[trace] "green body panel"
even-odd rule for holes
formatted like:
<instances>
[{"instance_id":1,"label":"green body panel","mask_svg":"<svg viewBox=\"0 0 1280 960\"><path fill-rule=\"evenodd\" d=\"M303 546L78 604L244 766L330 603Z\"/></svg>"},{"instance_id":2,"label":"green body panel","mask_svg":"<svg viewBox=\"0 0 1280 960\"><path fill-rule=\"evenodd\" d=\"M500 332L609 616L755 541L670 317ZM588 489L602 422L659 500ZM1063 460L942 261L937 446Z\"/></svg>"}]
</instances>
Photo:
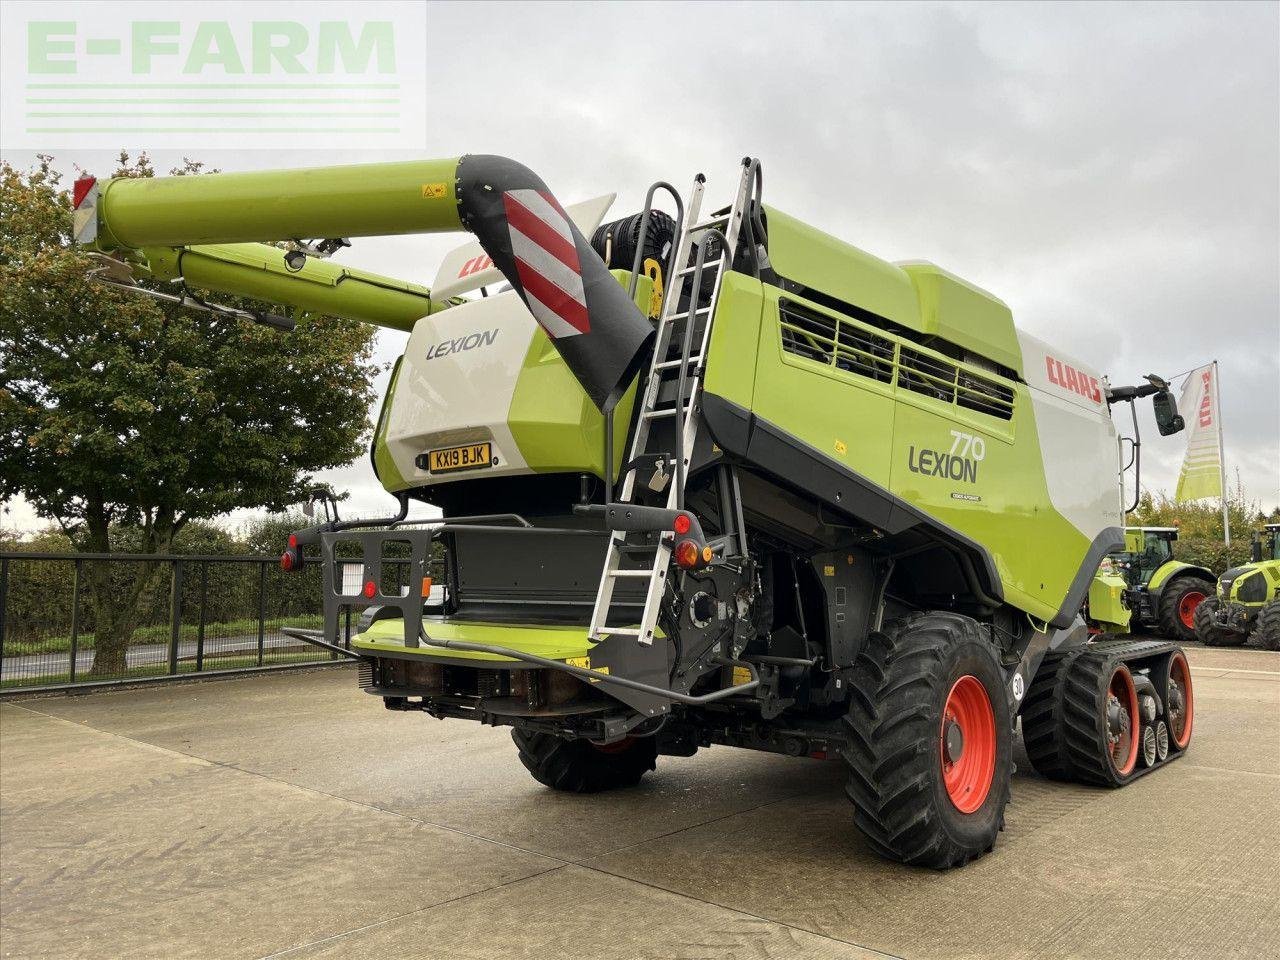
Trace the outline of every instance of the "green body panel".
<instances>
[{"instance_id":1,"label":"green body panel","mask_svg":"<svg viewBox=\"0 0 1280 960\"><path fill-rule=\"evenodd\" d=\"M901 347L959 366L960 370L989 378L991 373L944 357L922 346L829 310L822 305L730 273L726 279L727 296L718 311L708 360L707 391L751 408L753 412L822 454L908 501L947 526L983 545L992 557L1008 602L1042 620L1056 616L1091 544L1081 532L1053 508L1046 483L1037 427L1026 384L1003 381L1014 392L1013 415L1008 421L897 386L896 376L882 381L838 368L834 363L784 351L779 302L782 298L839 324L841 330L867 332L894 343L892 364L896 366ZM952 430L981 439L985 451L972 484L910 470L922 449L949 452L956 442ZM725 329L752 330L757 324L760 332L754 353Z\"/></svg>"},{"instance_id":2,"label":"green body panel","mask_svg":"<svg viewBox=\"0 0 1280 960\"><path fill-rule=\"evenodd\" d=\"M387 422L391 398L395 395L403 358L398 357L379 414L371 449L376 476L387 491L397 491L407 489L410 485L402 475L386 443Z\"/></svg>"},{"instance_id":3,"label":"green body panel","mask_svg":"<svg viewBox=\"0 0 1280 960\"><path fill-rule=\"evenodd\" d=\"M1022 356L1010 310L1002 300L932 264L921 262L891 264L766 205L770 262L780 276L859 307L925 335L964 345L971 351L1021 374Z\"/></svg>"},{"instance_id":4,"label":"green body panel","mask_svg":"<svg viewBox=\"0 0 1280 960\"><path fill-rule=\"evenodd\" d=\"M308 256L300 271L286 269L282 249L264 244L242 243L200 246L188 248L148 247L140 251L150 275L159 280L183 279L189 286L261 300L405 331L411 330L417 319L450 306L446 303L432 302L428 288Z\"/></svg>"},{"instance_id":5,"label":"green body panel","mask_svg":"<svg viewBox=\"0 0 1280 960\"><path fill-rule=\"evenodd\" d=\"M920 328L920 306L917 292L910 278L902 269L810 226L784 212L766 205L769 256L772 266L783 277L859 306L891 321L916 329Z\"/></svg>"},{"instance_id":6,"label":"green body panel","mask_svg":"<svg viewBox=\"0 0 1280 960\"><path fill-rule=\"evenodd\" d=\"M589 640L584 626L515 625L451 620L435 617L423 617L423 625L429 637L441 640L453 640L502 646L550 659L559 660L588 656L594 646ZM371 653L377 652L418 655L430 659L438 659L515 662L512 658L468 650L449 650L424 646L413 648L404 646L404 623L398 618L375 621L369 629L353 638L352 645L354 649Z\"/></svg>"},{"instance_id":7,"label":"green body panel","mask_svg":"<svg viewBox=\"0 0 1280 960\"><path fill-rule=\"evenodd\" d=\"M1125 606L1123 599L1128 586L1123 577L1113 574L1098 572L1090 583L1088 594L1089 619L1102 627L1105 632L1114 633L1127 633L1130 629L1131 611Z\"/></svg>"},{"instance_id":8,"label":"green body panel","mask_svg":"<svg viewBox=\"0 0 1280 960\"><path fill-rule=\"evenodd\" d=\"M980 288L932 264L926 263L906 263L898 265L911 279L918 293L920 305L920 332L962 345L975 353L1020 373L1022 369L1022 358L1011 312L1004 303Z\"/></svg>"},{"instance_id":9,"label":"green body panel","mask_svg":"<svg viewBox=\"0 0 1280 960\"><path fill-rule=\"evenodd\" d=\"M756 357L760 342L764 287L760 281L737 272L727 272L722 285L716 319L713 326L704 383L707 391L747 409L752 408L756 383Z\"/></svg>"},{"instance_id":10,"label":"green body panel","mask_svg":"<svg viewBox=\"0 0 1280 960\"><path fill-rule=\"evenodd\" d=\"M1180 561L1172 560L1161 565L1152 575L1147 585L1149 590L1152 594L1159 595L1166 583L1175 576L1185 571L1190 571L1200 574L1207 573L1204 568Z\"/></svg>"},{"instance_id":11,"label":"green body panel","mask_svg":"<svg viewBox=\"0 0 1280 960\"><path fill-rule=\"evenodd\" d=\"M100 184L99 214L101 230L96 244L101 248L192 245L280 239L394 235L461 230L454 188L458 158L435 160L350 165L287 170L174 177L111 179Z\"/></svg>"},{"instance_id":12,"label":"green body panel","mask_svg":"<svg viewBox=\"0 0 1280 960\"><path fill-rule=\"evenodd\" d=\"M508 425L526 463L536 472L585 472L603 478L604 418L574 377L545 333L539 327L532 340L517 379L508 417ZM636 384L633 380L615 408L613 468L616 480L627 447L628 431L636 394ZM635 301L642 309L646 309L652 296L653 282L647 275L638 278ZM630 271L610 271L624 287L630 280Z\"/></svg>"},{"instance_id":13,"label":"green body panel","mask_svg":"<svg viewBox=\"0 0 1280 960\"><path fill-rule=\"evenodd\" d=\"M1144 548L1144 533L1139 529L1127 528L1124 533L1125 545L1124 552L1134 554L1141 553Z\"/></svg>"},{"instance_id":14,"label":"green body panel","mask_svg":"<svg viewBox=\"0 0 1280 960\"><path fill-rule=\"evenodd\" d=\"M1242 572L1236 575L1231 583L1229 592L1224 590L1220 580L1216 590L1219 598L1239 606L1260 610L1266 603L1280 598L1280 560L1265 560L1246 564L1241 568ZM1240 592L1245 586L1245 580L1255 576L1262 576L1265 581L1265 599L1249 601L1240 599Z\"/></svg>"}]
</instances>

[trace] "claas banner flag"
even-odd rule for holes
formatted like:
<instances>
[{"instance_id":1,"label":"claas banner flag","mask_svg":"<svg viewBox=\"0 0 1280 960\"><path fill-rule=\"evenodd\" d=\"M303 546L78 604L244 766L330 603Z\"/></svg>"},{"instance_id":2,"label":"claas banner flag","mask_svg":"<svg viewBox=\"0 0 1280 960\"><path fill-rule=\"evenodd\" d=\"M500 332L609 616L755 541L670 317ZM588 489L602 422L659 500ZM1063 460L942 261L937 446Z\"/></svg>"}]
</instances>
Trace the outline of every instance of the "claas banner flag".
<instances>
[{"instance_id":1,"label":"claas banner flag","mask_svg":"<svg viewBox=\"0 0 1280 960\"><path fill-rule=\"evenodd\" d=\"M1176 501L1187 501L1205 498L1219 498L1223 496L1223 474L1222 441L1218 385L1218 368L1216 362L1194 369L1186 379L1177 407L1186 421L1187 449L1177 485L1175 497Z\"/></svg>"}]
</instances>

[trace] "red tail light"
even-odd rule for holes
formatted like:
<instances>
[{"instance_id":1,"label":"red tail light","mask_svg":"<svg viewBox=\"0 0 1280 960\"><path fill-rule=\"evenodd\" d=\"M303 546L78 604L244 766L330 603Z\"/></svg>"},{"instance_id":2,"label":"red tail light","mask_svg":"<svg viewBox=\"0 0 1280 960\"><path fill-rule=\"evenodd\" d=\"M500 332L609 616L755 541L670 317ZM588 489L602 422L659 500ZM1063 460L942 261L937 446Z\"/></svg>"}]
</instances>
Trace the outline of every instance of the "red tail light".
<instances>
[{"instance_id":1,"label":"red tail light","mask_svg":"<svg viewBox=\"0 0 1280 960\"><path fill-rule=\"evenodd\" d=\"M699 564L700 552L696 543L691 540L682 540L676 546L674 552L674 558L678 566L687 569L695 569Z\"/></svg>"},{"instance_id":2,"label":"red tail light","mask_svg":"<svg viewBox=\"0 0 1280 960\"><path fill-rule=\"evenodd\" d=\"M691 519L689 515L681 513L676 516L673 523L673 529L675 533L682 536L688 533L691 528Z\"/></svg>"},{"instance_id":3,"label":"red tail light","mask_svg":"<svg viewBox=\"0 0 1280 960\"><path fill-rule=\"evenodd\" d=\"M280 566L283 571L288 572L292 571L294 567L294 555L292 550L287 550L280 556Z\"/></svg>"},{"instance_id":4,"label":"red tail light","mask_svg":"<svg viewBox=\"0 0 1280 960\"><path fill-rule=\"evenodd\" d=\"M374 581L370 580L365 583L363 590L364 597L372 599L377 594L377 587Z\"/></svg>"}]
</instances>

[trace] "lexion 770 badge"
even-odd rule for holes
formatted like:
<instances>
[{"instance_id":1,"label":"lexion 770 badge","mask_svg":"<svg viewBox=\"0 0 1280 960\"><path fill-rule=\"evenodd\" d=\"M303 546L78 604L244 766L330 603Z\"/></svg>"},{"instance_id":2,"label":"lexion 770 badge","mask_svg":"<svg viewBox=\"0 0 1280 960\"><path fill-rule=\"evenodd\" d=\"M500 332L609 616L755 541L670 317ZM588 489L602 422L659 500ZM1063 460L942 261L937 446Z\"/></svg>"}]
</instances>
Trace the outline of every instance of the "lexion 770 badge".
<instances>
[{"instance_id":1,"label":"lexion 770 badge","mask_svg":"<svg viewBox=\"0 0 1280 960\"><path fill-rule=\"evenodd\" d=\"M12 2L0 7L0 105L5 143L28 148L100 146L99 139L119 147L121 134L148 148L187 146L290 147L348 143L354 133L368 146L417 146L424 137L419 99L425 68L420 57L402 56L398 45L425 34L425 5L400 2L378 4L375 17L360 16L361 8L327 2L274 4L267 12L260 4L187 5L72 3L56 7L36 2Z\"/></svg>"}]
</instances>

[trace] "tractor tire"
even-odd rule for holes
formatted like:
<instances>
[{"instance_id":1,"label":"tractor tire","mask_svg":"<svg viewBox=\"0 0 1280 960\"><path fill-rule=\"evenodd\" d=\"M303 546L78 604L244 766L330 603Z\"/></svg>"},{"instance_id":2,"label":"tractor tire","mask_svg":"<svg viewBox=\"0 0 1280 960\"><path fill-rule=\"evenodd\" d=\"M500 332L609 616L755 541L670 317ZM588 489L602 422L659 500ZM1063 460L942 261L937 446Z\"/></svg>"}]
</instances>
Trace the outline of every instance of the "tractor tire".
<instances>
[{"instance_id":1,"label":"tractor tire","mask_svg":"<svg viewBox=\"0 0 1280 960\"><path fill-rule=\"evenodd\" d=\"M1195 613L1200 604L1214 594L1214 585L1200 577L1185 574L1174 577L1164 588L1159 599L1157 620L1161 632L1166 638L1184 642L1196 640Z\"/></svg>"},{"instance_id":2,"label":"tractor tire","mask_svg":"<svg viewBox=\"0 0 1280 960\"><path fill-rule=\"evenodd\" d=\"M1266 603L1258 615L1253 635L1259 645L1269 650L1280 651L1280 598Z\"/></svg>"},{"instance_id":3,"label":"tractor tire","mask_svg":"<svg viewBox=\"0 0 1280 960\"><path fill-rule=\"evenodd\" d=\"M1248 634L1226 630L1214 624L1212 614L1217 608L1219 600L1211 596L1196 608L1196 638L1206 646L1217 647L1230 647L1243 645L1248 638Z\"/></svg>"},{"instance_id":4,"label":"tractor tire","mask_svg":"<svg viewBox=\"0 0 1280 960\"><path fill-rule=\"evenodd\" d=\"M654 737L632 738L602 748L584 739L566 739L543 733L518 730L511 732L522 763L537 781L553 789L577 793L592 793L635 786L647 772L656 768L657 745Z\"/></svg>"},{"instance_id":5,"label":"tractor tire","mask_svg":"<svg viewBox=\"0 0 1280 960\"><path fill-rule=\"evenodd\" d=\"M841 754L850 772L846 791L854 807L854 822L874 851L887 859L938 869L957 867L991 850L1002 827L1010 790L1012 725L1003 671L995 651L973 619L948 612L925 612L890 621L881 632L872 633L855 661L850 706L845 722L847 739Z\"/></svg>"},{"instance_id":6,"label":"tractor tire","mask_svg":"<svg viewBox=\"0 0 1280 960\"><path fill-rule=\"evenodd\" d=\"M1053 780L1068 781L1073 779L1071 767L1065 752L1059 706L1068 666L1076 651L1050 652L1044 657L1029 687L1020 712L1023 742L1031 765L1041 775Z\"/></svg>"},{"instance_id":7,"label":"tractor tire","mask_svg":"<svg viewBox=\"0 0 1280 960\"><path fill-rule=\"evenodd\" d=\"M1076 780L1101 786L1118 787L1127 783L1138 773L1138 759L1141 752L1141 726L1136 689L1131 672L1120 656L1108 651L1106 643L1097 643L1072 660L1066 670L1062 693L1062 748Z\"/></svg>"}]
</instances>

